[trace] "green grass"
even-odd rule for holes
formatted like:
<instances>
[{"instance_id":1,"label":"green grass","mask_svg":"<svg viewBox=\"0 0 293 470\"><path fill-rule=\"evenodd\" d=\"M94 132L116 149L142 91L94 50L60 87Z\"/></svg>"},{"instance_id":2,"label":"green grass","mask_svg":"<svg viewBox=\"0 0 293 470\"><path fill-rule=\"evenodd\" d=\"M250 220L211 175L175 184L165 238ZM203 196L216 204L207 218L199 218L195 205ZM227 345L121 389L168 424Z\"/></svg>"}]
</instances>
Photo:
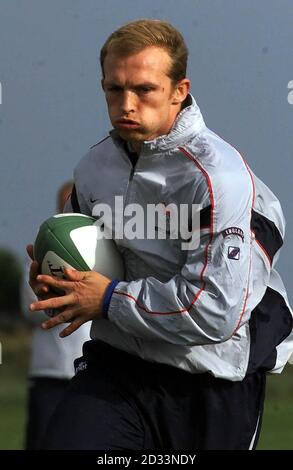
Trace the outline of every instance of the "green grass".
<instances>
[{"instance_id":1,"label":"green grass","mask_svg":"<svg viewBox=\"0 0 293 470\"><path fill-rule=\"evenodd\" d=\"M292 424L293 416L293 366L288 364L281 375L269 375L268 378L267 395L265 403L265 411L263 421L263 425L261 437L258 445L258 449L263 450L270 450L274 449L279 450L293 450L293 428Z\"/></svg>"},{"instance_id":2,"label":"green grass","mask_svg":"<svg viewBox=\"0 0 293 470\"><path fill-rule=\"evenodd\" d=\"M0 339L2 347L2 365L0 365L0 450L22 449L23 445L25 421L26 401L26 378L28 363L30 335L29 330L23 327L20 327L8 333L0 334Z\"/></svg>"},{"instance_id":3,"label":"green grass","mask_svg":"<svg viewBox=\"0 0 293 470\"><path fill-rule=\"evenodd\" d=\"M29 355L30 334L29 330L23 327L19 327L9 333L0 334L0 339L2 346L2 365L0 365L0 450L7 449L23 449L26 405L26 378ZM293 450L293 366L287 366L284 372L280 375L268 376L267 396L261 436L257 449L266 450Z\"/></svg>"}]
</instances>

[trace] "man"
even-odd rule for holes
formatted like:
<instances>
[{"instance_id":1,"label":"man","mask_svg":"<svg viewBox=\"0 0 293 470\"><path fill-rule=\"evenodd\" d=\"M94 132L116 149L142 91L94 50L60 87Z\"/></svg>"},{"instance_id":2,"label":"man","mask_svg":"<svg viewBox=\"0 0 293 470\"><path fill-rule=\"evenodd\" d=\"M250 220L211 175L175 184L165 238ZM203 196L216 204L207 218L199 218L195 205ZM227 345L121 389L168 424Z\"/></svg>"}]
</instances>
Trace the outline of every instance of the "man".
<instances>
[{"instance_id":1,"label":"man","mask_svg":"<svg viewBox=\"0 0 293 470\"><path fill-rule=\"evenodd\" d=\"M75 187L67 210L96 215L96 204L107 204L116 217L115 195L123 198L124 210L134 202L146 211L151 204L162 204L167 211L182 204L201 206L200 245L183 251L181 240L170 235L165 239L116 237L115 241L125 261L125 280L111 280L95 272L84 273L66 270L67 280L59 281L47 276L37 276L37 264L32 262L30 284L38 295L49 295L50 287L59 287L65 291L65 296L38 301L30 306L33 311L46 308L62 308L63 312L46 322L43 326L47 330L66 321L71 322L60 335L67 336L88 320L92 320L91 341L84 346L84 356L77 365L77 373L66 396L55 413L45 445L51 449L246 449L255 447L260 429L267 371L281 371L292 351L292 316L282 283L273 266L283 240L284 223L280 205L268 188L254 176L245 162L236 150L207 128L195 100L190 94L190 82L186 77L187 49L180 33L168 23L156 20L140 20L124 26L110 36L101 50L102 84L113 129L109 137L92 147L75 171ZM193 211L189 221L193 226Z\"/></svg>"},{"instance_id":2,"label":"man","mask_svg":"<svg viewBox=\"0 0 293 470\"><path fill-rule=\"evenodd\" d=\"M26 436L25 449L36 450L40 449L49 421L57 405L61 400L70 381L74 374L74 366L73 361L80 356L83 343L89 340L90 323L86 323L71 336L63 340L59 338L59 334L62 329L61 325L49 331L45 331L39 327L48 317L44 312L33 313L28 310L28 305L37 299L28 284L28 264L26 264L21 289L22 310L26 320L33 326L28 386L29 384ZM72 191L73 181L66 181L59 189L57 195L57 213L63 212L64 206Z\"/></svg>"}]
</instances>

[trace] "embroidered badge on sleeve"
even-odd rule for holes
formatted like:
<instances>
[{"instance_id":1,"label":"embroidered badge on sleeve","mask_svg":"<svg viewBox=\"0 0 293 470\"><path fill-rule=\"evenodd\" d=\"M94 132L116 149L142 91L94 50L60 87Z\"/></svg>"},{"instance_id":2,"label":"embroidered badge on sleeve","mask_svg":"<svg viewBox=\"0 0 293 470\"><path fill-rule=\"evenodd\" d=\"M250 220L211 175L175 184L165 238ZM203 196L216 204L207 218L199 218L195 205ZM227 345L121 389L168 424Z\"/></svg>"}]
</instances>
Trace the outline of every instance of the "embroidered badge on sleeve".
<instances>
[{"instance_id":1,"label":"embroidered badge on sleeve","mask_svg":"<svg viewBox=\"0 0 293 470\"><path fill-rule=\"evenodd\" d=\"M237 227L231 227L224 229L222 232L223 237L226 237L231 235L235 235L239 236L242 240L243 242L244 240L244 234L243 230Z\"/></svg>"}]
</instances>

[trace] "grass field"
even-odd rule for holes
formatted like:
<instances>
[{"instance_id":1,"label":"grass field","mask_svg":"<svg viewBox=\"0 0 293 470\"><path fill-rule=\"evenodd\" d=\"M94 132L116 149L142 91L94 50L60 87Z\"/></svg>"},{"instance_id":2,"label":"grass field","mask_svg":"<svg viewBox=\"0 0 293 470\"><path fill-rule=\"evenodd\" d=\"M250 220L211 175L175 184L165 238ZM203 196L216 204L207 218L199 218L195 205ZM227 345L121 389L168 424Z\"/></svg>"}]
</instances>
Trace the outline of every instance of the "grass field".
<instances>
[{"instance_id":1,"label":"grass field","mask_svg":"<svg viewBox=\"0 0 293 470\"><path fill-rule=\"evenodd\" d=\"M0 450L7 449L22 449L24 436L26 392L26 374L29 354L30 332L22 326L17 329L8 333L0 334L0 339L2 346L2 365L0 365ZM265 412L262 433L258 448L264 450L293 450L293 366L288 366L281 376L269 376Z\"/></svg>"},{"instance_id":2,"label":"grass field","mask_svg":"<svg viewBox=\"0 0 293 470\"><path fill-rule=\"evenodd\" d=\"M0 449L23 449L23 442L25 419L26 393L26 379L29 351L30 335L29 331L22 326L15 331L13 329L10 333L0 334L0 339L2 347L2 365L0 365Z\"/></svg>"}]
</instances>

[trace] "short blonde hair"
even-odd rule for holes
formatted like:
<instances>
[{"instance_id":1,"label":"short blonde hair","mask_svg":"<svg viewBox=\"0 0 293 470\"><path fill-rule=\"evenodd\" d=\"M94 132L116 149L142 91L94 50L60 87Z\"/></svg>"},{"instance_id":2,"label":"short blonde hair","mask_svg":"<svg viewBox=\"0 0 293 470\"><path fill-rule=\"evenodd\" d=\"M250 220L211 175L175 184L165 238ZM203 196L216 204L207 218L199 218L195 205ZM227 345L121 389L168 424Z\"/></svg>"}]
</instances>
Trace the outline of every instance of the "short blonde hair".
<instances>
[{"instance_id":1,"label":"short blonde hair","mask_svg":"<svg viewBox=\"0 0 293 470\"><path fill-rule=\"evenodd\" d=\"M100 53L100 62L104 79L104 62L107 55L110 51L121 55L126 56L139 52L147 47L154 46L163 48L168 52L171 59L171 66L168 75L172 82L176 83L186 76L188 54L188 50L183 37L179 31L170 24L161 20L149 19L143 19L128 23L112 33L103 46Z\"/></svg>"}]
</instances>

